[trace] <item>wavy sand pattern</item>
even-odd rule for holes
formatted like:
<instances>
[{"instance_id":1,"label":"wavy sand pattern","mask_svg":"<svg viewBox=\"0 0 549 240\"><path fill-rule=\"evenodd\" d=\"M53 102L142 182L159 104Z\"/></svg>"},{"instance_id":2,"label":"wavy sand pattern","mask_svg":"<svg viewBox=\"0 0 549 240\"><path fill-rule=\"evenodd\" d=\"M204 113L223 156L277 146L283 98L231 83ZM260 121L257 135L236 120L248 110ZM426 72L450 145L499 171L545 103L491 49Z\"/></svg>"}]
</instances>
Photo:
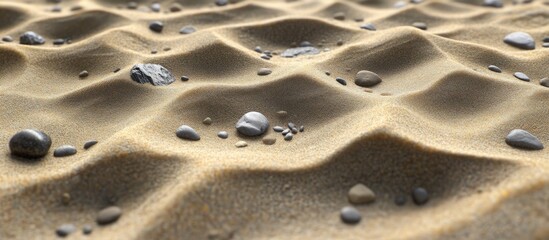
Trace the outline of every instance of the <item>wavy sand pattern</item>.
<instances>
[{"instance_id":1,"label":"wavy sand pattern","mask_svg":"<svg viewBox=\"0 0 549 240\"><path fill-rule=\"evenodd\" d=\"M51 12L52 0L9 1L0 1L0 36L14 36L14 43L0 42L0 239L56 239L55 229L66 222L80 226L94 222L97 211L114 203L125 211L117 223L103 227L95 226L92 235L83 235L80 230L68 237L75 239L549 239L549 155L544 151L526 151L506 146L504 138L511 129L522 128L536 135L542 142L549 143L549 89L538 84L540 79L548 76L549 49L541 47L541 39L549 33L549 4L536 0L525 5L506 2L503 8L482 7L482 1L465 0L457 1L428 0L396 9L393 1L338 1L334 0L262 1L241 1L219 8L212 1L162 1L162 13L126 9L127 0L62 0L62 12ZM64 144L76 145L78 154L56 159L51 153L37 162L11 156L7 144L12 135L24 128L39 128L51 136L54 148ZM247 111L262 111L275 126L293 121L307 129L287 142L278 134L276 145L264 145L259 138L246 138L236 133L234 123ZM177 77L188 75L191 80L160 87L131 82L129 71L137 63L161 63ZM378 195L375 204L357 207L363 219L357 226L342 224L338 211L347 204L347 190L361 181ZM260 58L254 47L278 51L305 40L331 49L316 55L283 58L276 55L269 61ZM528 52L503 43L503 37L513 31L528 31L536 40L536 49ZM429 203L416 207L409 198L405 206L396 206L392 199L399 194L408 195L418 185L430 191ZM366 69L378 73L384 81L369 91L352 83L357 71ZM18 45L19 34L33 30L48 39L44 46ZM175 129L185 123L201 133L201 141L185 141L175 137ZM166 24L162 34L148 30L148 22L159 19ZM199 31L186 35L179 34L180 27L193 24ZM525 83L512 76L517 70L526 73L533 81ZM72 38L72 44L53 46L53 38ZM181 3L183 11L163 12L174 2ZM257 69L264 67L274 70L269 76L257 76ZM86 151L81 146L92 138L100 143ZM360 30L360 24L374 23L378 31ZM429 24L426 31L411 26L415 21ZM215 136L221 129L230 132L226 141ZM504 71L498 74L485 68L493 63ZM347 87L335 82L335 76L349 80ZM332 18L335 12L345 12L345 21ZM249 147L235 148L236 141L247 140ZM62 203L64 192L72 197L68 206ZM77 76L83 69L91 74L83 80ZM289 113L285 120L276 115L281 109ZM150 6L154 0L140 0L140 6ZM206 116L214 120L212 125L201 124ZM69 10L77 4L82 10Z\"/></svg>"}]
</instances>

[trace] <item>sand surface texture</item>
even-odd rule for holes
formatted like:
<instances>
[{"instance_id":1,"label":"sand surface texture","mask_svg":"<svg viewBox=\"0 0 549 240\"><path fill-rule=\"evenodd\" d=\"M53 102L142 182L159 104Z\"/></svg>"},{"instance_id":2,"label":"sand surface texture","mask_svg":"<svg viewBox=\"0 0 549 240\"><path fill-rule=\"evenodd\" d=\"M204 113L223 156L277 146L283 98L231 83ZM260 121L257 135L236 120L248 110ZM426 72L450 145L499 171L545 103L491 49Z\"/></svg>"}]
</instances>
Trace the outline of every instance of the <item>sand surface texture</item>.
<instances>
[{"instance_id":1,"label":"sand surface texture","mask_svg":"<svg viewBox=\"0 0 549 240\"><path fill-rule=\"evenodd\" d=\"M138 1L138 9L127 9L127 0L64 0L58 4L43 0L0 1L0 36L12 35L14 42L0 42L0 239L58 239L55 230L64 223L74 224L78 229L66 239L549 239L549 156L546 150L528 151L506 145L505 136L513 129L525 129L549 145L549 89L539 84L541 78L548 77L549 49L541 47L543 37L549 34L549 5L541 1L518 5L506 0L503 8L484 7L481 1L445 1L429 0L395 9L395 1L328 1L312 0L284 1L242 1L219 7L207 0L180 0L181 12L168 12L173 1L161 1L162 12L143 11L156 1ZM7 144L15 133L31 127L48 133L53 143L48 155L40 160L28 160L11 155ZM235 123L248 111L260 111L271 121L267 135L276 137L276 144L265 145L261 137L246 137L236 132ZM363 217L356 226L342 223L340 209L349 205L347 191L358 182L368 186L376 195L375 203L355 206ZM138 63L157 63L170 70L177 80L166 87L135 83L130 77L130 69ZM536 50L523 50L504 43L502 38L513 31L527 31L536 41ZM307 40L323 52L287 59L275 54ZM119 206L124 212L117 222L103 227L94 223L99 210L112 205ZM355 74L362 69L377 73L384 81L368 90L354 84ZM306 128L287 142L271 128L291 121ZM202 137L198 142L176 138L175 130L183 124L193 127ZM19 35L31 30L47 39L45 45L19 45ZM417 207L409 195L416 186L429 191L429 202ZM53 157L53 149L66 144L77 146L78 154L66 157ZM254 47L275 51L271 60L262 59ZM159 20L165 24L161 34L150 30L149 22ZM512 74L520 71L530 76L531 82L518 80ZM407 197L405 206L397 206L393 199L401 194ZM188 35L178 31L187 24L198 30ZM70 38L73 43L55 46L53 39ZM84 151L84 142L94 139L100 143ZM263 77L256 74L260 68L270 68L272 73ZM84 223L94 227L90 236L82 233ZM373 23L378 31L360 29L364 23ZM502 74L486 69L490 63L502 68ZM426 22L427 31L412 26L413 22ZM230 135L226 140L216 136L223 129ZM344 12L345 20L333 19L337 12ZM248 147L236 148L237 141L247 141ZM335 80L338 76L348 81L346 87ZM201 123L207 116L213 120L211 126ZM62 6L60 13L50 10L56 5ZM89 77L78 77L86 69ZM288 111L284 118L277 111ZM181 81L183 74L191 79Z\"/></svg>"}]
</instances>

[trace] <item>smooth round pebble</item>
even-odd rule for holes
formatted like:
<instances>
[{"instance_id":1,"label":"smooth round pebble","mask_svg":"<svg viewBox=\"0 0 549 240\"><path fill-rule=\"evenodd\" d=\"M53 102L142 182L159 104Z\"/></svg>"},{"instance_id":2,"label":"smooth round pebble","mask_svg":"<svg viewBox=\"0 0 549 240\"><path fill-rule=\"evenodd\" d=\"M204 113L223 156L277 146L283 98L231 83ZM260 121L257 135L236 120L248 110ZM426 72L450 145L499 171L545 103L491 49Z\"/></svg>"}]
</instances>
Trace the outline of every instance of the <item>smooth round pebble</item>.
<instances>
[{"instance_id":1,"label":"smooth round pebble","mask_svg":"<svg viewBox=\"0 0 549 240\"><path fill-rule=\"evenodd\" d=\"M518 148L532 150L540 150L545 148L538 138L527 131L526 130L518 129L514 129L506 136L505 141L507 144L513 147Z\"/></svg>"},{"instance_id":2,"label":"smooth round pebble","mask_svg":"<svg viewBox=\"0 0 549 240\"><path fill-rule=\"evenodd\" d=\"M416 205L422 205L427 203L429 199L429 195L426 189L420 187L413 190L412 195L413 200Z\"/></svg>"},{"instance_id":3,"label":"smooth round pebble","mask_svg":"<svg viewBox=\"0 0 549 240\"><path fill-rule=\"evenodd\" d=\"M32 158L39 158L45 156L48 152L51 146L52 142L50 137L45 133L41 131L33 129L26 129L17 133L11 138L9 143L9 147L11 154L21 157Z\"/></svg>"},{"instance_id":4,"label":"smooth round pebble","mask_svg":"<svg viewBox=\"0 0 549 240\"><path fill-rule=\"evenodd\" d=\"M117 221L120 217L122 215L122 211L119 207L115 206L112 206L105 208L99 212L97 216L96 221L99 225L104 225L113 223Z\"/></svg>"},{"instance_id":5,"label":"smooth round pebble","mask_svg":"<svg viewBox=\"0 0 549 240\"><path fill-rule=\"evenodd\" d=\"M284 140L289 141L291 141L293 138L293 133L289 132L284 136Z\"/></svg>"},{"instance_id":6,"label":"smooth round pebble","mask_svg":"<svg viewBox=\"0 0 549 240\"><path fill-rule=\"evenodd\" d=\"M196 141L200 140L200 136L199 135L194 129L189 126L185 125L181 125L176 131L176 136L182 139Z\"/></svg>"},{"instance_id":7,"label":"smooth round pebble","mask_svg":"<svg viewBox=\"0 0 549 240\"><path fill-rule=\"evenodd\" d=\"M89 76L89 72L85 70L81 72L80 71L79 76L81 78L85 78Z\"/></svg>"},{"instance_id":8,"label":"smooth round pebble","mask_svg":"<svg viewBox=\"0 0 549 240\"><path fill-rule=\"evenodd\" d=\"M260 68L257 73L260 76L264 76L268 75L272 73L272 70L268 68Z\"/></svg>"},{"instance_id":9,"label":"smooth round pebble","mask_svg":"<svg viewBox=\"0 0 549 240\"><path fill-rule=\"evenodd\" d=\"M213 121L212 120L210 117L206 117L202 122L203 122L203 124L207 125L211 125Z\"/></svg>"},{"instance_id":10,"label":"smooth round pebble","mask_svg":"<svg viewBox=\"0 0 549 240\"><path fill-rule=\"evenodd\" d=\"M268 130L269 126L269 122L267 118L262 114L258 112L248 112L241 117L237 122L235 126L239 133L248 136L258 136L264 133Z\"/></svg>"},{"instance_id":11,"label":"smooth round pebble","mask_svg":"<svg viewBox=\"0 0 549 240\"><path fill-rule=\"evenodd\" d=\"M359 183L354 186L349 190L348 195L348 199L350 203L355 204L364 204L371 203L375 201L376 197L375 193L370 189L364 185Z\"/></svg>"},{"instance_id":12,"label":"smooth round pebble","mask_svg":"<svg viewBox=\"0 0 549 240\"><path fill-rule=\"evenodd\" d=\"M515 72L514 75L517 79L524 81L528 81L529 83L530 79L526 74L525 74L521 72Z\"/></svg>"},{"instance_id":13,"label":"smooth round pebble","mask_svg":"<svg viewBox=\"0 0 549 240\"><path fill-rule=\"evenodd\" d=\"M276 143L276 138L275 138L271 136L266 136L268 137L264 137L262 140L262 142L266 145L272 145Z\"/></svg>"},{"instance_id":14,"label":"smooth round pebble","mask_svg":"<svg viewBox=\"0 0 549 240\"><path fill-rule=\"evenodd\" d=\"M382 82L382 79L375 73L370 71L364 70L360 70L356 75L355 80L355 84L362 87L371 87L376 85Z\"/></svg>"},{"instance_id":15,"label":"smooth round pebble","mask_svg":"<svg viewBox=\"0 0 549 240\"><path fill-rule=\"evenodd\" d=\"M149 24L149 29L155 32L159 32L158 33L162 32L164 25L161 21L154 21Z\"/></svg>"},{"instance_id":16,"label":"smooth round pebble","mask_svg":"<svg viewBox=\"0 0 549 240\"><path fill-rule=\"evenodd\" d=\"M343 207L340 212L340 217L343 222L347 224L356 224L360 222L361 220L361 215L359 211L355 208L350 206L345 206L347 207Z\"/></svg>"},{"instance_id":17,"label":"smooth round pebble","mask_svg":"<svg viewBox=\"0 0 549 240\"><path fill-rule=\"evenodd\" d=\"M510 45L518 48L527 50L531 50L535 49L535 42L533 38L530 34L523 32L514 32L509 34L504 37L504 42Z\"/></svg>"},{"instance_id":18,"label":"smooth round pebble","mask_svg":"<svg viewBox=\"0 0 549 240\"><path fill-rule=\"evenodd\" d=\"M82 229L83 234L88 235L92 233L93 231L93 226L90 224L85 224Z\"/></svg>"},{"instance_id":19,"label":"smooth round pebble","mask_svg":"<svg viewBox=\"0 0 549 240\"><path fill-rule=\"evenodd\" d=\"M13 38L10 36L4 36L3 38L2 36L2 41L7 42L13 42Z\"/></svg>"},{"instance_id":20,"label":"smooth round pebble","mask_svg":"<svg viewBox=\"0 0 549 240\"><path fill-rule=\"evenodd\" d=\"M228 133L225 131L221 131L217 133L217 135L219 138L226 139L228 138Z\"/></svg>"},{"instance_id":21,"label":"smooth round pebble","mask_svg":"<svg viewBox=\"0 0 549 240\"><path fill-rule=\"evenodd\" d=\"M284 128L280 126L277 126L273 127L273 130L276 132L280 132L284 131Z\"/></svg>"},{"instance_id":22,"label":"smooth round pebble","mask_svg":"<svg viewBox=\"0 0 549 240\"><path fill-rule=\"evenodd\" d=\"M54 150L54 156L57 157L64 157L73 155L77 153L77 148L71 145L62 145Z\"/></svg>"},{"instance_id":23,"label":"smooth round pebble","mask_svg":"<svg viewBox=\"0 0 549 240\"><path fill-rule=\"evenodd\" d=\"M64 224L60 226L56 229L56 234L61 237L63 237L67 236L72 233L76 231L76 226L72 224Z\"/></svg>"}]
</instances>

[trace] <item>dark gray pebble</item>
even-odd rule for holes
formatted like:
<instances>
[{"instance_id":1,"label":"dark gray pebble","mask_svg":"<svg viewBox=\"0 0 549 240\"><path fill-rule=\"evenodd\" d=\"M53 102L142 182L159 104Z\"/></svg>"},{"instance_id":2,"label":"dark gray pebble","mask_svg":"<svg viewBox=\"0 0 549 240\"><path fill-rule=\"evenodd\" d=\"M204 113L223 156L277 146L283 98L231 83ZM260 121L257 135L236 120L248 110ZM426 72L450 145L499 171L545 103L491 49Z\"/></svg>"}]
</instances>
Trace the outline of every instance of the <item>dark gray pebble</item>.
<instances>
[{"instance_id":1,"label":"dark gray pebble","mask_svg":"<svg viewBox=\"0 0 549 240\"><path fill-rule=\"evenodd\" d=\"M395 197L394 201L397 206L401 206L405 205L405 204L407 200L406 196L404 195L399 195Z\"/></svg>"},{"instance_id":2,"label":"dark gray pebble","mask_svg":"<svg viewBox=\"0 0 549 240\"><path fill-rule=\"evenodd\" d=\"M494 72L501 73L502 71L500 68L494 65L490 65L489 64L488 69Z\"/></svg>"},{"instance_id":3,"label":"dark gray pebble","mask_svg":"<svg viewBox=\"0 0 549 240\"><path fill-rule=\"evenodd\" d=\"M305 129L303 125L301 127L300 125L299 132L304 132L304 128Z\"/></svg>"},{"instance_id":4,"label":"dark gray pebble","mask_svg":"<svg viewBox=\"0 0 549 240\"><path fill-rule=\"evenodd\" d=\"M376 28L374 24L372 23L368 23L361 25L360 28L365 30L376 31Z\"/></svg>"},{"instance_id":5,"label":"dark gray pebble","mask_svg":"<svg viewBox=\"0 0 549 240\"><path fill-rule=\"evenodd\" d=\"M355 80L355 84L362 87L372 87L382 82L382 79L375 73L370 71L362 70L356 74Z\"/></svg>"},{"instance_id":6,"label":"dark gray pebble","mask_svg":"<svg viewBox=\"0 0 549 240\"><path fill-rule=\"evenodd\" d=\"M413 200L416 205L422 205L427 203L429 199L429 195L426 189L420 187L413 190L412 195Z\"/></svg>"},{"instance_id":7,"label":"dark gray pebble","mask_svg":"<svg viewBox=\"0 0 549 240\"><path fill-rule=\"evenodd\" d=\"M280 132L284 131L284 128L280 126L277 126L273 127L273 130L276 132Z\"/></svg>"},{"instance_id":8,"label":"dark gray pebble","mask_svg":"<svg viewBox=\"0 0 549 240\"><path fill-rule=\"evenodd\" d=\"M184 81L188 81L189 79L189 77L184 75L184 76L181 77L181 80Z\"/></svg>"},{"instance_id":9,"label":"dark gray pebble","mask_svg":"<svg viewBox=\"0 0 549 240\"><path fill-rule=\"evenodd\" d=\"M426 30L427 30L427 24L422 22L415 22L411 25L419 29Z\"/></svg>"},{"instance_id":10,"label":"dark gray pebble","mask_svg":"<svg viewBox=\"0 0 549 240\"><path fill-rule=\"evenodd\" d=\"M300 47L287 49L283 51L283 52L279 55L283 57L290 58L295 57L301 55L315 55L320 53L321 51L318 49L314 47L310 46L306 47Z\"/></svg>"},{"instance_id":11,"label":"dark gray pebble","mask_svg":"<svg viewBox=\"0 0 549 240\"><path fill-rule=\"evenodd\" d=\"M215 3L217 6L225 6L229 3L228 0L216 0Z\"/></svg>"},{"instance_id":12,"label":"dark gray pebble","mask_svg":"<svg viewBox=\"0 0 549 240\"><path fill-rule=\"evenodd\" d=\"M7 42L12 42L13 40L14 39L10 36L4 36L3 38L2 36L2 41Z\"/></svg>"},{"instance_id":13,"label":"dark gray pebble","mask_svg":"<svg viewBox=\"0 0 549 240\"><path fill-rule=\"evenodd\" d=\"M499 8L503 7L503 2L500 0L484 0L484 1L483 5L485 6Z\"/></svg>"},{"instance_id":14,"label":"dark gray pebble","mask_svg":"<svg viewBox=\"0 0 549 240\"><path fill-rule=\"evenodd\" d=\"M76 226L72 224L64 224L60 226L56 229L56 234L61 237L65 237L72 233L76 231Z\"/></svg>"},{"instance_id":15,"label":"dark gray pebble","mask_svg":"<svg viewBox=\"0 0 549 240\"><path fill-rule=\"evenodd\" d=\"M162 66L157 64L137 64L132 67L131 73L131 77L134 81L142 84L149 83L155 86L159 86L168 85L174 82L175 80L171 72Z\"/></svg>"},{"instance_id":16,"label":"dark gray pebble","mask_svg":"<svg viewBox=\"0 0 549 240\"><path fill-rule=\"evenodd\" d=\"M11 154L22 157L33 158L39 158L45 156L48 152L51 146L52 142L50 137L44 132L32 129L26 129L17 133L10 139L9 146Z\"/></svg>"},{"instance_id":17,"label":"dark gray pebble","mask_svg":"<svg viewBox=\"0 0 549 240\"><path fill-rule=\"evenodd\" d=\"M344 78L337 77L336 80L336 81L342 85L346 86L347 84L346 80L342 79Z\"/></svg>"},{"instance_id":18,"label":"dark gray pebble","mask_svg":"<svg viewBox=\"0 0 549 240\"><path fill-rule=\"evenodd\" d=\"M97 216L96 221L99 225L104 225L109 224L115 222L119 219L122 214L122 210L119 207L113 206L104 209L99 212Z\"/></svg>"},{"instance_id":19,"label":"dark gray pebble","mask_svg":"<svg viewBox=\"0 0 549 240\"><path fill-rule=\"evenodd\" d=\"M55 39L54 41L53 39L53 44L56 45L63 45L65 43L65 39Z\"/></svg>"},{"instance_id":20,"label":"dark gray pebble","mask_svg":"<svg viewBox=\"0 0 549 240\"><path fill-rule=\"evenodd\" d=\"M88 235L92 233L93 231L93 226L89 224L85 224L82 229L83 234Z\"/></svg>"},{"instance_id":21,"label":"dark gray pebble","mask_svg":"<svg viewBox=\"0 0 549 240\"><path fill-rule=\"evenodd\" d=\"M85 70L81 72L80 71L79 76L81 78L85 78L89 76L89 72Z\"/></svg>"},{"instance_id":22,"label":"dark gray pebble","mask_svg":"<svg viewBox=\"0 0 549 240\"><path fill-rule=\"evenodd\" d=\"M200 137L198 133L192 128L186 125L181 125L176 131L176 136L182 139L196 141L200 140Z\"/></svg>"},{"instance_id":23,"label":"dark gray pebble","mask_svg":"<svg viewBox=\"0 0 549 240\"><path fill-rule=\"evenodd\" d=\"M69 156L73 155L77 153L77 148L71 145L62 145L54 150L54 156L57 157L62 157Z\"/></svg>"},{"instance_id":24,"label":"dark gray pebble","mask_svg":"<svg viewBox=\"0 0 549 240\"><path fill-rule=\"evenodd\" d=\"M272 70L268 68L260 68L257 73L257 75L261 76L265 76L271 74L272 72Z\"/></svg>"},{"instance_id":25,"label":"dark gray pebble","mask_svg":"<svg viewBox=\"0 0 549 240\"><path fill-rule=\"evenodd\" d=\"M41 36L31 31L30 31L23 33L20 37L20 44L29 45L40 45L45 43L45 39Z\"/></svg>"},{"instance_id":26,"label":"dark gray pebble","mask_svg":"<svg viewBox=\"0 0 549 240\"><path fill-rule=\"evenodd\" d=\"M281 132L283 136L284 135L288 135L286 134L290 133L291 130L288 128L286 129Z\"/></svg>"},{"instance_id":27,"label":"dark gray pebble","mask_svg":"<svg viewBox=\"0 0 549 240\"><path fill-rule=\"evenodd\" d=\"M284 140L289 141L291 141L293 138L293 134L294 133L290 132L288 133L284 136Z\"/></svg>"},{"instance_id":28,"label":"dark gray pebble","mask_svg":"<svg viewBox=\"0 0 549 240\"><path fill-rule=\"evenodd\" d=\"M254 49L255 52L259 53L263 53L262 48L260 46L256 46Z\"/></svg>"},{"instance_id":29,"label":"dark gray pebble","mask_svg":"<svg viewBox=\"0 0 549 240\"><path fill-rule=\"evenodd\" d=\"M155 32L159 32L158 33L162 32L164 25L161 21L154 21L149 24L150 31L151 30Z\"/></svg>"},{"instance_id":30,"label":"dark gray pebble","mask_svg":"<svg viewBox=\"0 0 549 240\"><path fill-rule=\"evenodd\" d=\"M540 85L547 87L549 87L549 77L545 77L540 80Z\"/></svg>"},{"instance_id":31,"label":"dark gray pebble","mask_svg":"<svg viewBox=\"0 0 549 240\"><path fill-rule=\"evenodd\" d=\"M356 224L360 222L361 220L361 215L359 211L355 208L350 206L345 206L347 207L342 208L340 212L340 217L343 222L347 224Z\"/></svg>"},{"instance_id":32,"label":"dark gray pebble","mask_svg":"<svg viewBox=\"0 0 549 240\"><path fill-rule=\"evenodd\" d=\"M190 25L186 26L185 26L180 29L179 33L182 34L190 34L196 32L196 28Z\"/></svg>"},{"instance_id":33,"label":"dark gray pebble","mask_svg":"<svg viewBox=\"0 0 549 240\"><path fill-rule=\"evenodd\" d=\"M86 142L85 143L83 147L83 148L87 150L88 149L98 143L99 142L95 140L91 140Z\"/></svg>"},{"instance_id":34,"label":"dark gray pebble","mask_svg":"<svg viewBox=\"0 0 549 240\"><path fill-rule=\"evenodd\" d=\"M540 140L536 137L527 131L520 129L514 129L506 136L505 140L507 144L513 147L518 148L532 150L539 150L544 149L544 147Z\"/></svg>"}]
</instances>

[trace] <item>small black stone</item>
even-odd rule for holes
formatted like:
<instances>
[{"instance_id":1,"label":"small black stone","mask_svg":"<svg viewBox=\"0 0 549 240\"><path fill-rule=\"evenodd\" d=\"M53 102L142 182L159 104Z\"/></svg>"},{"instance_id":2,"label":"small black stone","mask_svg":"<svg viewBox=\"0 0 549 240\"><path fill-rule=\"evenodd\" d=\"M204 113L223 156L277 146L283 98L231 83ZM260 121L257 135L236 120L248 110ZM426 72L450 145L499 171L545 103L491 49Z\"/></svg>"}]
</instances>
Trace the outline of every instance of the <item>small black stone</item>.
<instances>
[{"instance_id":1,"label":"small black stone","mask_svg":"<svg viewBox=\"0 0 549 240\"><path fill-rule=\"evenodd\" d=\"M151 30L159 33L162 32L164 25L161 21L154 21L150 23L149 27Z\"/></svg>"},{"instance_id":2,"label":"small black stone","mask_svg":"<svg viewBox=\"0 0 549 240\"><path fill-rule=\"evenodd\" d=\"M407 201L406 196L403 195L399 195L395 197L394 201L397 206L403 206L406 202Z\"/></svg>"},{"instance_id":3,"label":"small black stone","mask_svg":"<svg viewBox=\"0 0 549 240\"><path fill-rule=\"evenodd\" d=\"M60 226L56 229L56 234L61 237L65 237L72 233L76 231L76 229L75 225L71 224L64 224Z\"/></svg>"},{"instance_id":4,"label":"small black stone","mask_svg":"<svg viewBox=\"0 0 549 240\"><path fill-rule=\"evenodd\" d=\"M94 140L89 140L91 141L87 141L84 145L84 149L86 149L86 150L98 143L98 141Z\"/></svg>"},{"instance_id":5,"label":"small black stone","mask_svg":"<svg viewBox=\"0 0 549 240\"><path fill-rule=\"evenodd\" d=\"M336 80L336 81L342 85L346 86L347 84L346 80L342 79L344 78L337 77Z\"/></svg>"},{"instance_id":6,"label":"small black stone","mask_svg":"<svg viewBox=\"0 0 549 240\"><path fill-rule=\"evenodd\" d=\"M82 230L83 234L87 235L91 234L93 230L93 226L89 224L85 224L87 225L84 225Z\"/></svg>"},{"instance_id":7,"label":"small black stone","mask_svg":"<svg viewBox=\"0 0 549 240\"><path fill-rule=\"evenodd\" d=\"M188 81L189 79L189 77L187 76L182 76L181 79L183 81Z\"/></svg>"},{"instance_id":8,"label":"small black stone","mask_svg":"<svg viewBox=\"0 0 549 240\"><path fill-rule=\"evenodd\" d=\"M489 65L488 68L489 70L499 73L503 72L502 71L500 68L494 65Z\"/></svg>"},{"instance_id":9,"label":"small black stone","mask_svg":"<svg viewBox=\"0 0 549 240\"><path fill-rule=\"evenodd\" d=\"M10 140L9 144L10 152L14 155L22 157L33 158L39 158L45 156L48 152L51 146L52 142L50 137L44 132L32 129L25 129L15 134Z\"/></svg>"},{"instance_id":10,"label":"small black stone","mask_svg":"<svg viewBox=\"0 0 549 240\"><path fill-rule=\"evenodd\" d=\"M53 44L56 45L63 45L65 43L65 39L55 39L54 41L53 39Z\"/></svg>"},{"instance_id":11,"label":"small black stone","mask_svg":"<svg viewBox=\"0 0 549 240\"><path fill-rule=\"evenodd\" d=\"M416 205L422 205L427 203L429 199L429 195L426 189L420 187L413 190L412 195L413 200Z\"/></svg>"},{"instance_id":12,"label":"small black stone","mask_svg":"<svg viewBox=\"0 0 549 240\"><path fill-rule=\"evenodd\" d=\"M89 72L85 70L81 72L80 71L79 76L81 78L85 78L89 76Z\"/></svg>"},{"instance_id":13,"label":"small black stone","mask_svg":"<svg viewBox=\"0 0 549 240\"><path fill-rule=\"evenodd\" d=\"M122 68L117 68L112 72L116 73L120 71L121 69Z\"/></svg>"},{"instance_id":14,"label":"small black stone","mask_svg":"<svg viewBox=\"0 0 549 240\"><path fill-rule=\"evenodd\" d=\"M360 222L361 221L361 217L360 213L356 208L349 206L342 208L342 210L340 212L340 217L343 222L347 224L356 224Z\"/></svg>"}]
</instances>

